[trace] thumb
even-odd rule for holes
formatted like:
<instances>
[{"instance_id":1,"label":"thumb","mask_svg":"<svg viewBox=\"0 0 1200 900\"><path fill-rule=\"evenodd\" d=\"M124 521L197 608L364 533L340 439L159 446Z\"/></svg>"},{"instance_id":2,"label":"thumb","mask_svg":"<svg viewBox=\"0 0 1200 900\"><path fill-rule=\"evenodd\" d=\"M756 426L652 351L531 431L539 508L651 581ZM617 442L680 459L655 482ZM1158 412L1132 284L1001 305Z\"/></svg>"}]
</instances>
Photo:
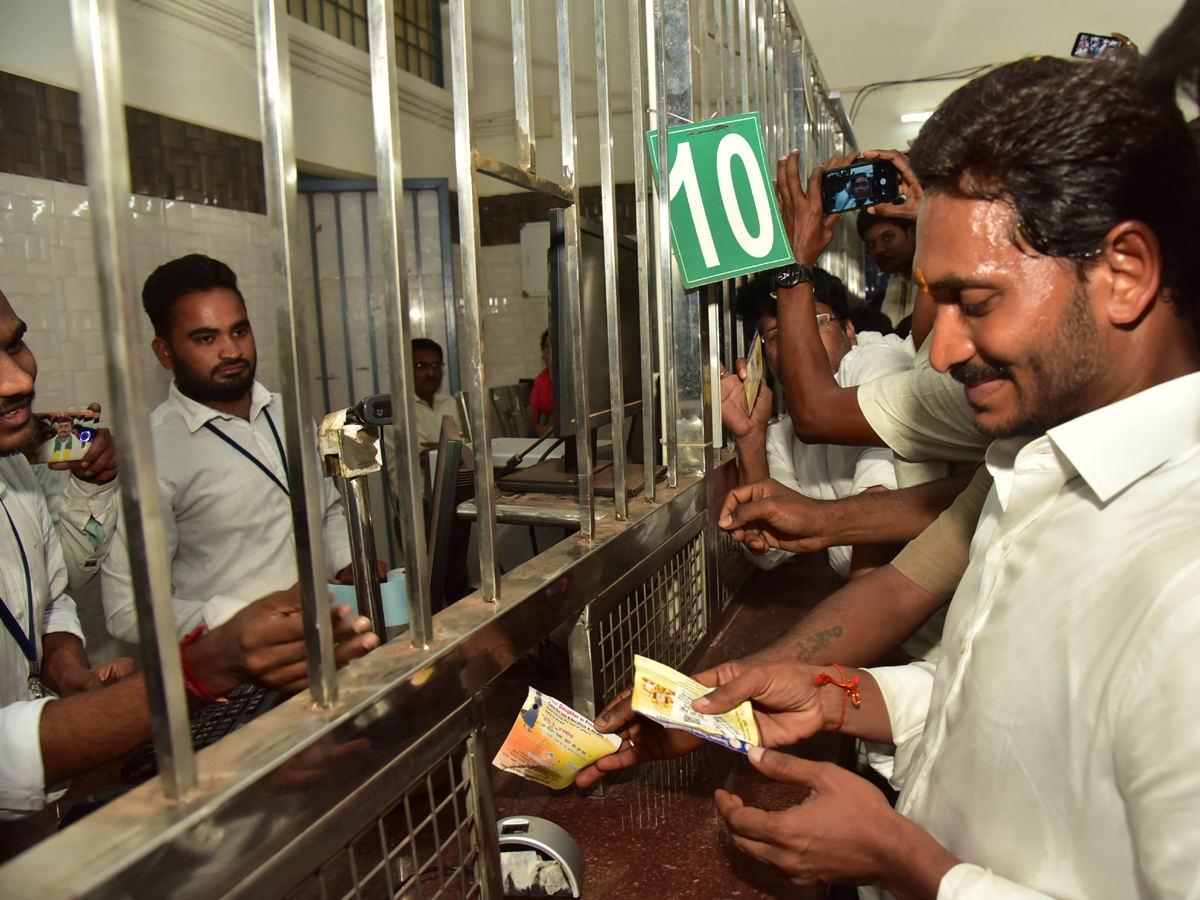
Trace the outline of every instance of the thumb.
<instances>
[{"instance_id":1,"label":"thumb","mask_svg":"<svg viewBox=\"0 0 1200 900\"><path fill-rule=\"evenodd\" d=\"M748 367L745 358L738 358L735 363L735 367L738 377L744 382L748 376Z\"/></svg>"},{"instance_id":2,"label":"thumb","mask_svg":"<svg viewBox=\"0 0 1200 900\"><path fill-rule=\"evenodd\" d=\"M96 413L101 413L102 409L101 404L97 403L93 403L89 405L88 409Z\"/></svg>"},{"instance_id":3,"label":"thumb","mask_svg":"<svg viewBox=\"0 0 1200 900\"><path fill-rule=\"evenodd\" d=\"M743 702L761 694L768 685L770 677L766 669L759 667L752 667L693 702L693 709L704 714L717 714L729 711Z\"/></svg>"},{"instance_id":4,"label":"thumb","mask_svg":"<svg viewBox=\"0 0 1200 900\"><path fill-rule=\"evenodd\" d=\"M767 500L750 500L738 504L734 509L723 509L724 516L719 520L718 525L726 531L731 531L742 527L752 522L761 521L771 521L770 513L774 511L774 502Z\"/></svg>"},{"instance_id":5,"label":"thumb","mask_svg":"<svg viewBox=\"0 0 1200 900\"><path fill-rule=\"evenodd\" d=\"M776 781L819 789L824 781L825 773L830 764L805 759L760 747L752 747L747 756L758 771Z\"/></svg>"}]
</instances>

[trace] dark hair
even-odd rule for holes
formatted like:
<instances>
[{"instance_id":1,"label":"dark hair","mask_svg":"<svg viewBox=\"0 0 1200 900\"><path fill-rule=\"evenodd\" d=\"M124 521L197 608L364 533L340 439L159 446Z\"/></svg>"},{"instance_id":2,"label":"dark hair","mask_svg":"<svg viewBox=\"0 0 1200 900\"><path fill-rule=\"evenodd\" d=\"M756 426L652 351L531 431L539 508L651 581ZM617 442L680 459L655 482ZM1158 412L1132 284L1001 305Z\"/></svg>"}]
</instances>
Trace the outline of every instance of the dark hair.
<instances>
[{"instance_id":1,"label":"dark hair","mask_svg":"<svg viewBox=\"0 0 1200 900\"><path fill-rule=\"evenodd\" d=\"M754 274L738 291L735 300L735 312L747 328L753 328L764 315L778 317L778 300L772 294L774 290L774 269ZM823 269L816 267L812 269L814 294L817 301L829 307L839 321L844 323L849 317L848 295L844 284L840 279Z\"/></svg>"},{"instance_id":2,"label":"dark hair","mask_svg":"<svg viewBox=\"0 0 1200 900\"><path fill-rule=\"evenodd\" d=\"M889 318L876 308L863 304L855 307L850 311L849 318L855 328L856 332L877 332L884 335L893 333L894 329Z\"/></svg>"},{"instance_id":3,"label":"dark hair","mask_svg":"<svg viewBox=\"0 0 1200 900\"><path fill-rule=\"evenodd\" d=\"M915 228L916 223L912 220L903 218L872 214L864 210L857 214L856 221L856 229L861 240L866 241L866 232L873 226L879 224L889 224L907 231Z\"/></svg>"},{"instance_id":4,"label":"dark hair","mask_svg":"<svg viewBox=\"0 0 1200 900\"><path fill-rule=\"evenodd\" d=\"M545 350L548 346L548 337L549 333L548 329L544 331L540 339L540 349Z\"/></svg>"},{"instance_id":5,"label":"dark hair","mask_svg":"<svg viewBox=\"0 0 1200 900\"><path fill-rule=\"evenodd\" d=\"M436 342L427 338L414 338L411 342L411 349L414 354L418 351L436 351L439 356L439 360L444 360L444 355L442 347Z\"/></svg>"},{"instance_id":6,"label":"dark hair","mask_svg":"<svg viewBox=\"0 0 1200 900\"><path fill-rule=\"evenodd\" d=\"M963 198L1005 201L1015 210L1019 235L1041 254L1077 260L1081 271L1102 248L1107 233L1122 220L1139 220L1155 231L1163 253L1162 285L1170 298L1193 302L1200 288L1200 266L1193 212L1200 201L1200 155L1174 99L1174 78L1164 74L1163 40L1170 35L1194 34L1200 0L1191 0L1155 45L1144 66L1157 80L1146 82L1133 64L1040 57L1017 61L983 75L952 93L924 125L909 154L915 173L925 190ZM1171 172L1173 182L1169 193L1159 184L1162 172ZM1177 58L1167 66L1177 72L1182 65ZM1190 58L1195 58L1196 40L1191 41Z\"/></svg>"},{"instance_id":7,"label":"dark hair","mask_svg":"<svg viewBox=\"0 0 1200 900\"><path fill-rule=\"evenodd\" d=\"M237 277L227 264L200 254L190 254L171 261L160 266L146 279L142 291L143 307L151 321L157 337L166 338L170 331L172 311L177 300L189 294L209 291L218 288L225 288L234 292L245 307L245 300L238 287Z\"/></svg>"}]
</instances>

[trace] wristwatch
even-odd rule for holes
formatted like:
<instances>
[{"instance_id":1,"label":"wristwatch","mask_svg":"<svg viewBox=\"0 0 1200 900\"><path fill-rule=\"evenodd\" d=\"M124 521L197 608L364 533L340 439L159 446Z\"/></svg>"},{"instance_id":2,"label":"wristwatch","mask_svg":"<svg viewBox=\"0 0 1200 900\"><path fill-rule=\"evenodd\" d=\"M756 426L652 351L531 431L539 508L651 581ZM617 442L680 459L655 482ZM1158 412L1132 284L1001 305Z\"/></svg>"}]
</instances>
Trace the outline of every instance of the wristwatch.
<instances>
[{"instance_id":1,"label":"wristwatch","mask_svg":"<svg viewBox=\"0 0 1200 900\"><path fill-rule=\"evenodd\" d=\"M776 288L792 288L804 283L813 283L813 273L806 265L795 263L775 269L774 278L774 284Z\"/></svg>"}]
</instances>

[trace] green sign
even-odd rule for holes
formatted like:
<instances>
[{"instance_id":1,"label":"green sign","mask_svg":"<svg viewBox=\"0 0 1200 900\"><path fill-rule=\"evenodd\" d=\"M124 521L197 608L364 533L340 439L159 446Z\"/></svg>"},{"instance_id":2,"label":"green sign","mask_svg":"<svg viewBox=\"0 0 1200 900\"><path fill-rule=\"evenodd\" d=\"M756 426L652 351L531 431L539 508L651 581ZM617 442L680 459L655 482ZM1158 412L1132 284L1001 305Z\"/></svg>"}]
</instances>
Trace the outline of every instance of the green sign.
<instances>
[{"instance_id":1,"label":"green sign","mask_svg":"<svg viewBox=\"0 0 1200 900\"><path fill-rule=\"evenodd\" d=\"M783 226L767 164L758 113L751 113L668 129L670 216L671 240L684 284L686 288L793 263L793 255ZM660 184L657 130L647 132L656 183Z\"/></svg>"}]
</instances>

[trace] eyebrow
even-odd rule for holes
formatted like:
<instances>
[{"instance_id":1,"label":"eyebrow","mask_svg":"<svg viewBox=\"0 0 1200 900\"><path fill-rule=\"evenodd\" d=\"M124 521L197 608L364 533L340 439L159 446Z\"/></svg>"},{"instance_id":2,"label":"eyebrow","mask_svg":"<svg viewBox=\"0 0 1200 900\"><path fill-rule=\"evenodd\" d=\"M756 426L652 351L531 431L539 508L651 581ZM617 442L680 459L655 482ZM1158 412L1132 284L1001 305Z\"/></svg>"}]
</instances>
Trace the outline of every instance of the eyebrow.
<instances>
[{"instance_id":1,"label":"eyebrow","mask_svg":"<svg viewBox=\"0 0 1200 900\"><path fill-rule=\"evenodd\" d=\"M961 290L973 288L990 288L995 287L995 283L982 279L961 276L949 276L932 282L926 281L922 288L930 292L942 290Z\"/></svg>"},{"instance_id":2,"label":"eyebrow","mask_svg":"<svg viewBox=\"0 0 1200 900\"><path fill-rule=\"evenodd\" d=\"M196 337L204 335L215 334L219 333L219 329L213 327L203 326L192 330L187 335L188 338ZM232 331L242 327L246 327L250 324L248 319L243 319L235 323L230 329Z\"/></svg>"}]
</instances>

